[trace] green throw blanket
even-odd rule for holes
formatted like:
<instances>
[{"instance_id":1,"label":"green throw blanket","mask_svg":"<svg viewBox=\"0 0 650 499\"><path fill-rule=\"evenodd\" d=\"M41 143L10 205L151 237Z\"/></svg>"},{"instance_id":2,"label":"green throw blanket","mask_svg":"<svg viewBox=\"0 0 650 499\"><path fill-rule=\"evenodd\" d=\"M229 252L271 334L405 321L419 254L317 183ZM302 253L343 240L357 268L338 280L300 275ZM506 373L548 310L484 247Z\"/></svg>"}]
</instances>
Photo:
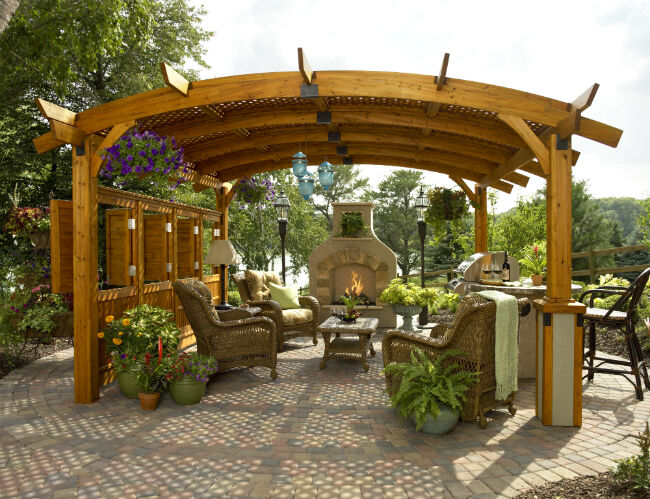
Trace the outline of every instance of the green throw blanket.
<instances>
[{"instance_id":1,"label":"green throw blanket","mask_svg":"<svg viewBox=\"0 0 650 499\"><path fill-rule=\"evenodd\" d=\"M516 297L498 291L486 290L475 294L496 303L495 338L495 356L496 400L505 400L513 392L517 391L518 363L518 306Z\"/></svg>"}]
</instances>

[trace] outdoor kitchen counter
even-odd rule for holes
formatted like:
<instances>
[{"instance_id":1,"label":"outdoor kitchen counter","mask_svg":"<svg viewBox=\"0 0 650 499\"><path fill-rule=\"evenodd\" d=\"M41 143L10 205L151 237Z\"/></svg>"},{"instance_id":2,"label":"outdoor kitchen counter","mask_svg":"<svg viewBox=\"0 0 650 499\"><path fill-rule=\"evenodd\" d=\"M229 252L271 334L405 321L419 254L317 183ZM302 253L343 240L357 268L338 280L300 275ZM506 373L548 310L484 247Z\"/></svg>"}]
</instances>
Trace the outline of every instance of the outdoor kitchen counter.
<instances>
[{"instance_id":1,"label":"outdoor kitchen counter","mask_svg":"<svg viewBox=\"0 0 650 499\"><path fill-rule=\"evenodd\" d=\"M536 378L535 368L536 364L535 362L536 352L535 343L536 315L531 307L531 312L524 317L520 318L519 353L518 378ZM532 301L545 297L546 285L539 286L525 285L520 286L508 285L487 285L474 282L468 282L467 287L467 292L475 292L487 290L494 290L513 295L517 298L528 298L532 307ZM571 289L572 293L576 293L582 290L580 286L572 284Z\"/></svg>"}]
</instances>

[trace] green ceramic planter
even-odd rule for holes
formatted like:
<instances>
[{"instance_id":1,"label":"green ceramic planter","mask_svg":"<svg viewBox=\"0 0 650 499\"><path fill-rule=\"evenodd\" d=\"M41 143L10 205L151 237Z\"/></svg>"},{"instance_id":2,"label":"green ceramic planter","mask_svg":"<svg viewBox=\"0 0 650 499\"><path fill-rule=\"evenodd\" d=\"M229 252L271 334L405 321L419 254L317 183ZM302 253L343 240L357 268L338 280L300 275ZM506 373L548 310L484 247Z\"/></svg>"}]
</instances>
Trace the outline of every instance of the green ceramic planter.
<instances>
[{"instance_id":1,"label":"green ceramic planter","mask_svg":"<svg viewBox=\"0 0 650 499\"><path fill-rule=\"evenodd\" d=\"M125 397L132 399L137 399L139 390L139 384L137 380L137 373L130 371L121 371L117 373L117 380L121 391Z\"/></svg>"},{"instance_id":2,"label":"green ceramic planter","mask_svg":"<svg viewBox=\"0 0 650 499\"><path fill-rule=\"evenodd\" d=\"M420 431L436 436L440 436L444 435L453 429L457 423L460 415L460 409L452 410L449 406L439 403L438 406L440 410L440 413L437 418L433 418L430 414L426 415L424 423ZM416 423L416 419L415 414L411 414L411 419L414 424Z\"/></svg>"},{"instance_id":3,"label":"green ceramic planter","mask_svg":"<svg viewBox=\"0 0 650 499\"><path fill-rule=\"evenodd\" d=\"M206 383L200 382L188 377L184 377L183 379L169 383L169 392L172 399L177 405L193 405L199 403L205 393L206 387Z\"/></svg>"}]
</instances>

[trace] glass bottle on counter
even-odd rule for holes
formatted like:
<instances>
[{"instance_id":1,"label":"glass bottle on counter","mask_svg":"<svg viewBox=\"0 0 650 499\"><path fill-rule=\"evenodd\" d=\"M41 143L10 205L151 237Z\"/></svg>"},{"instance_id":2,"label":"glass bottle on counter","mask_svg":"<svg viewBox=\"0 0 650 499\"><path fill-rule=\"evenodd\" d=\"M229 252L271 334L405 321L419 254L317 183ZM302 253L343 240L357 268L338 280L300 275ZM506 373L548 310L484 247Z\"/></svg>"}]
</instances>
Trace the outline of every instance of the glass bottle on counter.
<instances>
[{"instance_id":1,"label":"glass bottle on counter","mask_svg":"<svg viewBox=\"0 0 650 499\"><path fill-rule=\"evenodd\" d=\"M510 265L508 261L508 253L506 250L505 253L504 262L502 268L502 273L501 277L504 282L510 281Z\"/></svg>"}]
</instances>

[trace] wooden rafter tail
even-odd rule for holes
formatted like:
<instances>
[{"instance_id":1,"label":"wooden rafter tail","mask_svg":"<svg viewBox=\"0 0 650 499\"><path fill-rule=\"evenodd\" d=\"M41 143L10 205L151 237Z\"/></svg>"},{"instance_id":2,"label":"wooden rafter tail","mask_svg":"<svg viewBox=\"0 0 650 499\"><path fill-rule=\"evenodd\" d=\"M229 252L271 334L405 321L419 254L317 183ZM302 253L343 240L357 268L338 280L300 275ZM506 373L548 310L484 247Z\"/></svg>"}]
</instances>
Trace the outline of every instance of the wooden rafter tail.
<instances>
[{"instance_id":1,"label":"wooden rafter tail","mask_svg":"<svg viewBox=\"0 0 650 499\"><path fill-rule=\"evenodd\" d=\"M476 195L469 187L462 178L455 176L450 175L449 178L459 185L463 191L464 191L468 198L472 203L477 203Z\"/></svg>"},{"instance_id":2,"label":"wooden rafter tail","mask_svg":"<svg viewBox=\"0 0 650 499\"><path fill-rule=\"evenodd\" d=\"M70 125L74 125L76 117L76 113L40 98L35 98L36 104L43 117L49 120L55 120Z\"/></svg>"},{"instance_id":3,"label":"wooden rafter tail","mask_svg":"<svg viewBox=\"0 0 650 499\"><path fill-rule=\"evenodd\" d=\"M300 46L298 49L298 62L300 74L301 74L304 81L306 85L311 85L314 73L312 70L306 55Z\"/></svg>"},{"instance_id":4,"label":"wooden rafter tail","mask_svg":"<svg viewBox=\"0 0 650 499\"><path fill-rule=\"evenodd\" d=\"M92 156L90 163L91 173L91 177L96 177L98 174L102 164L103 160L101 157L102 151L111 146L123 135L137 124L135 120L132 120L114 125L109 132L103 139Z\"/></svg>"},{"instance_id":5,"label":"wooden rafter tail","mask_svg":"<svg viewBox=\"0 0 650 499\"><path fill-rule=\"evenodd\" d=\"M168 86L179 92L181 94L187 97L189 94L190 82L187 80L180 74L164 62L161 62L161 69L165 83Z\"/></svg>"},{"instance_id":6,"label":"wooden rafter tail","mask_svg":"<svg viewBox=\"0 0 650 499\"><path fill-rule=\"evenodd\" d=\"M591 106L599 88L599 83L595 83L590 87L571 103L567 105L567 111L571 111L576 110L582 112Z\"/></svg>"},{"instance_id":7,"label":"wooden rafter tail","mask_svg":"<svg viewBox=\"0 0 650 499\"><path fill-rule=\"evenodd\" d=\"M55 139L51 131L50 131L42 135L33 139L34 146L38 154L42 154L62 146L67 143Z\"/></svg>"},{"instance_id":8,"label":"wooden rafter tail","mask_svg":"<svg viewBox=\"0 0 650 499\"><path fill-rule=\"evenodd\" d=\"M449 53L445 53L443 59L443 60L439 74L437 77L434 77L434 84L436 84L436 91L440 91L447 82L446 76L450 55Z\"/></svg>"},{"instance_id":9,"label":"wooden rafter tail","mask_svg":"<svg viewBox=\"0 0 650 499\"><path fill-rule=\"evenodd\" d=\"M75 128L75 127L54 119L50 119L50 125L52 136L54 140L68 144L71 144L80 147L84 145L84 141L86 137L86 133L79 129Z\"/></svg>"}]
</instances>

